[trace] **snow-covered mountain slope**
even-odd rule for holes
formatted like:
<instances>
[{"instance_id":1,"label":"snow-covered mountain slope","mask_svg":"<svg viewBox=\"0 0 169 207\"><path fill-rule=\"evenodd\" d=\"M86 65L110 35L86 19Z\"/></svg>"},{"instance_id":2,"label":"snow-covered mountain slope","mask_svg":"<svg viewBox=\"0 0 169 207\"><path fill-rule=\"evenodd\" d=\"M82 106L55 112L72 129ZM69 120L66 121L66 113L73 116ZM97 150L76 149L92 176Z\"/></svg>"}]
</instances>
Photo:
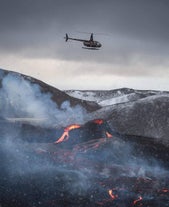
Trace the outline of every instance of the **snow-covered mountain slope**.
<instances>
[{"instance_id":1,"label":"snow-covered mountain slope","mask_svg":"<svg viewBox=\"0 0 169 207\"><path fill-rule=\"evenodd\" d=\"M69 95L83 100L92 101L93 101L97 103L101 106L103 107L106 106L111 105L128 102L135 101L146 97L155 95L160 94L168 94L168 92L157 91L149 90L137 90L126 88L120 88L122 89L118 89L106 91L92 91L94 90L88 91L74 90L70 90L64 91Z\"/></svg>"},{"instance_id":2,"label":"snow-covered mountain slope","mask_svg":"<svg viewBox=\"0 0 169 207\"><path fill-rule=\"evenodd\" d=\"M131 101L135 101L141 97L139 96L135 93L131 93L129 94L119 95L119 96L103 100L98 102L99 105L102 106L102 107L116 104L129 102Z\"/></svg>"}]
</instances>

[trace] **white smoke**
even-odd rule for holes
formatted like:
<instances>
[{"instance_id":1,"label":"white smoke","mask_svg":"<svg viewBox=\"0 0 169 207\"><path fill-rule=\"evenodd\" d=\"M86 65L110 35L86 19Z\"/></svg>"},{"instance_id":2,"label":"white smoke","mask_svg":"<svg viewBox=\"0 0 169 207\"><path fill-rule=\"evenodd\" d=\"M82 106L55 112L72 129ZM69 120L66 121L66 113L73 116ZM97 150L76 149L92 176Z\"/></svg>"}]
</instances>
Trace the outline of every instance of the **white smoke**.
<instances>
[{"instance_id":1,"label":"white smoke","mask_svg":"<svg viewBox=\"0 0 169 207\"><path fill-rule=\"evenodd\" d=\"M8 121L14 120L17 122L18 120L22 122L14 125L9 122L1 122L0 125L1 134L0 153L2 156L2 167L4 164L4 171L0 172L0 183L7 178L9 179L6 185L11 184L9 183L21 176L25 179L28 175L35 176L38 180L39 175L46 176L53 179L62 179L66 183L65 186L71 192L78 194L79 188L85 190L88 188L86 175L80 171L67 169L64 165L59 165L46 159L42 159L31 144L23 140L26 135L22 133L22 123L26 119L32 125L51 128L56 127L63 127L75 123L84 123L83 118L87 111L79 105L72 107L70 105L69 100L63 102L59 108L56 103L52 99L52 94L48 93L42 93L38 84L31 83L29 80L25 80L22 76L14 73L10 73L4 77L3 73L0 73L1 82L0 95L0 117L4 118ZM28 135L32 141L36 135L32 132L30 130ZM42 134L37 137L41 140ZM55 190L58 189L56 185Z\"/></svg>"},{"instance_id":2,"label":"white smoke","mask_svg":"<svg viewBox=\"0 0 169 207\"><path fill-rule=\"evenodd\" d=\"M79 123L83 123L83 118L86 113L85 109L80 106L71 107L69 101L66 101L61 104L61 108L59 109L56 103L51 100L52 94L48 93L41 93L39 85L30 83L29 81L18 75L12 73L3 78L2 83L2 87L0 91L0 115L5 118L32 118L32 123L37 125L48 126L46 127L53 126L65 126L76 122ZM38 122L33 122L33 119L42 121Z\"/></svg>"}]
</instances>

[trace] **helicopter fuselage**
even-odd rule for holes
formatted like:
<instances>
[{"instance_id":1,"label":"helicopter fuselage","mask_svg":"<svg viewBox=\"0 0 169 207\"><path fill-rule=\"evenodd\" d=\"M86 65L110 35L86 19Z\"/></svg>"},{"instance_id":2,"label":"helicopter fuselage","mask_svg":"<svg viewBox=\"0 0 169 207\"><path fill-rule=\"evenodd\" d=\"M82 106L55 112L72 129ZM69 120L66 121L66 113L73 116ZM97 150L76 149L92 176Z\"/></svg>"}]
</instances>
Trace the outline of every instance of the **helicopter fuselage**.
<instances>
[{"instance_id":1,"label":"helicopter fuselage","mask_svg":"<svg viewBox=\"0 0 169 207\"><path fill-rule=\"evenodd\" d=\"M100 43L97 41L83 41L84 46L89 47L100 48L101 47L101 43Z\"/></svg>"}]
</instances>

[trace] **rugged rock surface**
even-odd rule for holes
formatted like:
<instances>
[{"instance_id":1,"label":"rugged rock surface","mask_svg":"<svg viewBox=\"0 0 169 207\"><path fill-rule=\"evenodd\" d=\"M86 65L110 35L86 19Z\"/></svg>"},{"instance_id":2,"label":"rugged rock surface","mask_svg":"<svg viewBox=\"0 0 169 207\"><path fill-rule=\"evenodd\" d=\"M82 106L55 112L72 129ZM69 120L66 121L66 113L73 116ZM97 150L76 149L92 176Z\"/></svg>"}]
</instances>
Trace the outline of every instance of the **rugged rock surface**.
<instances>
[{"instance_id":1,"label":"rugged rock surface","mask_svg":"<svg viewBox=\"0 0 169 207\"><path fill-rule=\"evenodd\" d=\"M142 99L132 102L104 107L96 112L92 113L92 117L96 118L99 117L104 119L108 121L111 127L123 134L128 134L133 135L144 136L148 137L155 138L160 142L167 144L169 144L169 135L168 137L169 131L169 96L165 94L155 95Z\"/></svg>"},{"instance_id":2,"label":"rugged rock surface","mask_svg":"<svg viewBox=\"0 0 169 207\"><path fill-rule=\"evenodd\" d=\"M114 91L104 92L85 92L86 100L91 100L92 95L92 102L83 100L85 94L78 93L78 99L71 97L63 92L35 79L17 73L0 70L1 83L0 94L0 129L1 133L0 152L1 161L0 180L0 206L5 207L18 207L22 206L29 207L70 206L75 207L100 206L105 207L110 206L139 207L155 207L168 206L169 198L169 178L168 174L169 166L168 162L169 156L168 137L169 97L167 92L149 91L137 91L133 89L119 89ZM79 94L83 96L81 100ZM73 95L77 95L75 91Z\"/></svg>"}]
</instances>

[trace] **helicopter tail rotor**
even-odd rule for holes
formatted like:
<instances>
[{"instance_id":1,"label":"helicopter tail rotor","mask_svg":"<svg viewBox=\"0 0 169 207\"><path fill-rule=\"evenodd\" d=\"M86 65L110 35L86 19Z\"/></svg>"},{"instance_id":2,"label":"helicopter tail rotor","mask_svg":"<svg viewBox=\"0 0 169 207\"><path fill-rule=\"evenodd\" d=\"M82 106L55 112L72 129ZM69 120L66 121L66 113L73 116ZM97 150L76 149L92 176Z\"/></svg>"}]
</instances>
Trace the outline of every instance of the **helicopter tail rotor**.
<instances>
[{"instance_id":1,"label":"helicopter tail rotor","mask_svg":"<svg viewBox=\"0 0 169 207\"><path fill-rule=\"evenodd\" d=\"M67 42L69 38L67 33L66 32L65 41Z\"/></svg>"}]
</instances>

